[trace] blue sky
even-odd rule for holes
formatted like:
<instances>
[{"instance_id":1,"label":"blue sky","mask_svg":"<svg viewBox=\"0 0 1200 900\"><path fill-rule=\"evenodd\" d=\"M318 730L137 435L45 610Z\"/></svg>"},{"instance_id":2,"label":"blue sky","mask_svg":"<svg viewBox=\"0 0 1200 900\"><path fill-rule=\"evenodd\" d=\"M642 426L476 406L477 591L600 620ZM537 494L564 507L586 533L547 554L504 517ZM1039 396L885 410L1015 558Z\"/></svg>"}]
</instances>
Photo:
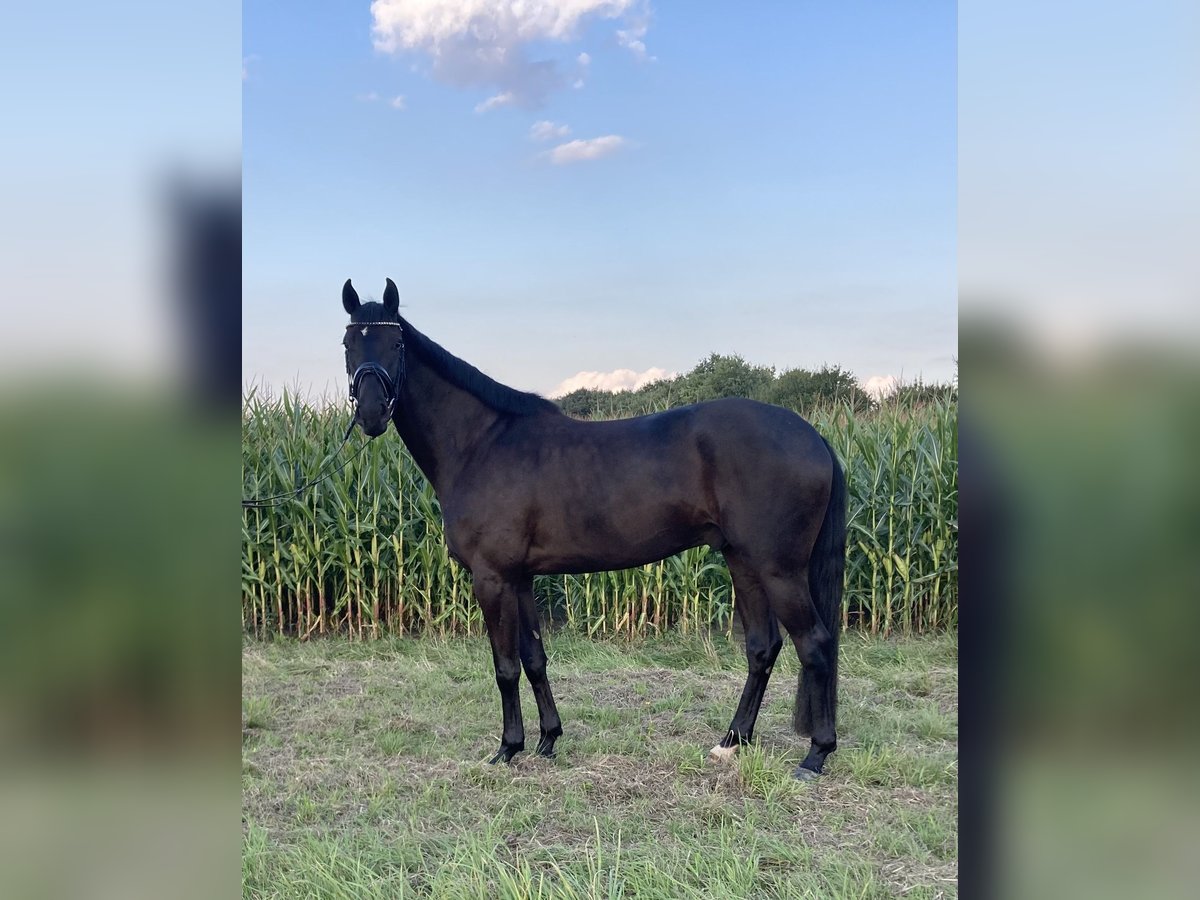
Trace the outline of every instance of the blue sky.
<instances>
[{"instance_id":1,"label":"blue sky","mask_svg":"<svg viewBox=\"0 0 1200 900\"><path fill-rule=\"evenodd\" d=\"M581 371L685 371L710 352L733 353L780 369L838 362L860 376L953 377L957 328L955 254L955 5L950 2L705 4L616 0L540 0L515 19L498 0L376 4L272 4L247 0L243 11L244 379L270 384L342 391L340 284L351 276L362 295L379 295L388 275L398 283L408 319L448 349L513 386L547 392Z\"/></svg>"}]
</instances>

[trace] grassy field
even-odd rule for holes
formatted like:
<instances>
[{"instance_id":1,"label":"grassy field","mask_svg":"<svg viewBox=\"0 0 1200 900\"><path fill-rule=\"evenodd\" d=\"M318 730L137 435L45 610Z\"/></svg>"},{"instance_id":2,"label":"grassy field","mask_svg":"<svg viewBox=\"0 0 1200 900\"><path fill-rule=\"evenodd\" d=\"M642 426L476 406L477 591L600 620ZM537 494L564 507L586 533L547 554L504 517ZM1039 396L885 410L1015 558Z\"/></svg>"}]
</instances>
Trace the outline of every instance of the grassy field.
<instances>
[{"instance_id":1,"label":"grassy field","mask_svg":"<svg viewBox=\"0 0 1200 900\"><path fill-rule=\"evenodd\" d=\"M636 642L592 641L565 630L547 635L551 677L566 731L554 761L520 755L510 767L485 765L499 738L499 702L486 638L247 642L243 651L243 888L245 897L432 898L949 897L957 895L957 650L953 635L885 640L852 633L843 636L839 748L816 783L797 783L790 775L807 746L789 728L798 665L789 644L779 659L759 721L756 744L727 766L708 763L705 756L731 718L745 676L741 645L720 637L670 637ZM537 735L536 710L527 684L522 685L527 734Z\"/></svg>"}]
</instances>

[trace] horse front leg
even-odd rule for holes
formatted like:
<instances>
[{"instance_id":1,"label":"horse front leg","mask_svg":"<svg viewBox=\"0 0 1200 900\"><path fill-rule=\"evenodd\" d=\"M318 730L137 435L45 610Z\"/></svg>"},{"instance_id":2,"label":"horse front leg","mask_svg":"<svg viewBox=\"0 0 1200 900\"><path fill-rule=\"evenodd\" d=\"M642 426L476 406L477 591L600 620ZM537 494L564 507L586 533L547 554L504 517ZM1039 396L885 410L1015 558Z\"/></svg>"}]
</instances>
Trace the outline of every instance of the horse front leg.
<instances>
[{"instance_id":1,"label":"horse front leg","mask_svg":"<svg viewBox=\"0 0 1200 900\"><path fill-rule=\"evenodd\" d=\"M492 649L497 685L501 696L503 723L500 748L492 758L490 763L507 762L524 749L524 731L519 693L521 666L519 638L520 613L516 586L495 572L473 572L473 590L482 610Z\"/></svg>"},{"instance_id":2,"label":"horse front leg","mask_svg":"<svg viewBox=\"0 0 1200 900\"><path fill-rule=\"evenodd\" d=\"M554 756L555 741L563 734L561 723L546 672L547 657L544 649L536 602L533 592L531 580L526 580L517 586L520 615L520 655L538 706L540 725L540 735L537 751L539 755L550 758Z\"/></svg>"}]
</instances>

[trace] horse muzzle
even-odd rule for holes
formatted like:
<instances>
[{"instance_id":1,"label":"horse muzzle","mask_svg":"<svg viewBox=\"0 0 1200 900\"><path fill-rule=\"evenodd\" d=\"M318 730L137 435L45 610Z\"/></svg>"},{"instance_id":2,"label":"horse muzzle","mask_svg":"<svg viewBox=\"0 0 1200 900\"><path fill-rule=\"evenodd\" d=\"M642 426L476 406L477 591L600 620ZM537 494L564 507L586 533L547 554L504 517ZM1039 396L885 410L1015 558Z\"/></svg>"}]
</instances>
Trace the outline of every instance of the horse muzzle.
<instances>
[{"instance_id":1,"label":"horse muzzle","mask_svg":"<svg viewBox=\"0 0 1200 900\"><path fill-rule=\"evenodd\" d=\"M350 385L350 398L356 402L355 419L366 434L371 437L379 436L385 432L395 408L397 396L397 385L383 366L374 362L367 362L360 365L353 374ZM362 396L363 384L369 379L377 380L382 391L382 399L367 399Z\"/></svg>"}]
</instances>

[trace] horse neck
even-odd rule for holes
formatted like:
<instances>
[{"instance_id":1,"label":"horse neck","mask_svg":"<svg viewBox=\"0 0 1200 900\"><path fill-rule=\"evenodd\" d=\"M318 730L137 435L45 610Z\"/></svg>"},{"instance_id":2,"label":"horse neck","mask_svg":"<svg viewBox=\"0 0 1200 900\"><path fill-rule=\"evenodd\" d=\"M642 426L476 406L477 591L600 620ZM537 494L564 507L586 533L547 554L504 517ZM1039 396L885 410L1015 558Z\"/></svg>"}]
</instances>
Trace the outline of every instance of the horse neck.
<instances>
[{"instance_id":1,"label":"horse neck","mask_svg":"<svg viewBox=\"0 0 1200 900\"><path fill-rule=\"evenodd\" d=\"M447 381L412 353L408 360L406 376L400 391L393 420L401 437L421 470L440 496L461 471L462 466L501 415L468 392Z\"/></svg>"}]
</instances>

